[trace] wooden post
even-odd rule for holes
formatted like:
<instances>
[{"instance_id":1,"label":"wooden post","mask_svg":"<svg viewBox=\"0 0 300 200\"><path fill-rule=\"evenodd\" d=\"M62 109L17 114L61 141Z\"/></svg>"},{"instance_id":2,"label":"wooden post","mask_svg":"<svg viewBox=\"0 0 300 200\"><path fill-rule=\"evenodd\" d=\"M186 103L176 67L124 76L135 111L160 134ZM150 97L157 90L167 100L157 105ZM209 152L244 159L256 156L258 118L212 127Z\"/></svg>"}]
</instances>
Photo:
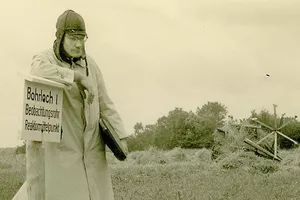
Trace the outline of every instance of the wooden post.
<instances>
[{"instance_id":1,"label":"wooden post","mask_svg":"<svg viewBox=\"0 0 300 200\"><path fill-rule=\"evenodd\" d=\"M45 169L44 150L42 147L42 142L36 141L27 141L26 144L26 172L27 188L28 200L44 200L45 198Z\"/></svg>"},{"instance_id":2,"label":"wooden post","mask_svg":"<svg viewBox=\"0 0 300 200\"><path fill-rule=\"evenodd\" d=\"M274 110L274 127L276 131L277 129L277 118L276 109L277 105L275 104L273 104Z\"/></svg>"},{"instance_id":3,"label":"wooden post","mask_svg":"<svg viewBox=\"0 0 300 200\"><path fill-rule=\"evenodd\" d=\"M274 119L275 117L274 122L274 129L275 127L274 136L274 155L277 159L277 118L276 109L277 105L275 104L273 104L274 110Z\"/></svg>"},{"instance_id":4,"label":"wooden post","mask_svg":"<svg viewBox=\"0 0 300 200\"><path fill-rule=\"evenodd\" d=\"M20 139L26 141L26 181L12 200L45 200L45 195L46 191L45 184L45 151L43 147L43 142L60 142L61 138L62 109L63 95L63 89L65 85L53 81L30 75L21 74L24 81L24 86L22 119L20 131L21 135ZM49 112L51 112L56 114L50 115Z\"/></svg>"}]
</instances>

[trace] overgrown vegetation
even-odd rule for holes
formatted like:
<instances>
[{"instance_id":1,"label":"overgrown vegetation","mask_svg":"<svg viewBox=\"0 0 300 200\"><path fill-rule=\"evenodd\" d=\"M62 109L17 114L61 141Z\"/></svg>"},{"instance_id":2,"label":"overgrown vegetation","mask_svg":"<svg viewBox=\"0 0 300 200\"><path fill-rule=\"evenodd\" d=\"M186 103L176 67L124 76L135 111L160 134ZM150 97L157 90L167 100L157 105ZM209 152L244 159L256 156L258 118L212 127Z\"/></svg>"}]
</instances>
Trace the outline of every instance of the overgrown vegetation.
<instances>
[{"instance_id":1,"label":"overgrown vegetation","mask_svg":"<svg viewBox=\"0 0 300 200\"><path fill-rule=\"evenodd\" d=\"M209 102L200 108L198 107L195 113L191 111L185 111L181 108L176 108L172 111L169 112L168 116L163 116L159 118L155 124L145 125L139 122L134 127L134 134L129 138L128 142L130 151L135 151L148 149L150 146L162 149L172 149L176 147L187 148L210 148L213 144L213 139L212 132L218 127L223 125L227 114L227 109L225 105L217 102Z\"/></svg>"},{"instance_id":2,"label":"overgrown vegetation","mask_svg":"<svg viewBox=\"0 0 300 200\"><path fill-rule=\"evenodd\" d=\"M15 154L15 148L8 148L6 149L0 149L0 199L3 200L11 200L23 183L24 183L26 176L25 156L24 154L16 155Z\"/></svg>"},{"instance_id":3,"label":"overgrown vegetation","mask_svg":"<svg viewBox=\"0 0 300 200\"><path fill-rule=\"evenodd\" d=\"M256 141L268 134L269 130L262 128L253 128L257 124L249 119L255 118L272 127L274 123L274 116L266 110L258 112L252 111L249 118L240 120L234 119L231 115L225 123L227 113L226 106L216 102L210 102L197 109L195 113L191 111L187 112L180 108L176 108L167 115L159 118L155 124L145 125L138 123L134 126L134 132L128 140L130 152L126 161L122 162L118 161L111 153L107 153L107 157L111 170L112 178L116 199L124 200L147 199L156 200L173 199L177 200L200 199L223 200L239 199L243 200L272 199L297 199L300 194L299 184L300 174L300 149L284 138L279 137L279 142L281 162L259 156L254 153L248 145L243 142L245 138ZM11 199L25 180L25 145L16 148L0 149L0 200ZM300 122L291 117L286 117L282 115L275 120L279 126L290 120L294 120L282 129L282 132L300 142ZM273 146L273 139L266 140L265 147Z\"/></svg>"},{"instance_id":4,"label":"overgrown vegetation","mask_svg":"<svg viewBox=\"0 0 300 200\"><path fill-rule=\"evenodd\" d=\"M198 107L195 112L189 111L190 112L185 111L181 108L175 108L174 110L170 111L168 115L160 117L155 124L144 125L139 121L134 127L134 132L131 136L128 141L130 151L137 151L149 149L149 147L155 147L159 149L172 149L176 147L187 148L212 148L214 145L214 131L220 128L224 128L224 125L233 124L242 126L246 124L254 126L257 124L249 119L256 118L260 121L268 125L273 127L275 122L275 115L264 109L259 112L253 110L248 118L244 119L234 119L232 115L227 118L227 107L221 103L217 102L208 102L200 108ZM291 117L287 117L283 114L276 117L276 122L279 127L288 121L292 121L280 131L297 141L300 141L300 122ZM270 131L262 127L262 129L253 134L253 129L248 129L237 134L241 138L248 134L248 138L254 136L254 140ZM283 137L279 137L278 140L279 147L283 149L290 149L294 147L292 142ZM237 127L239 126L232 126L232 128Z\"/></svg>"},{"instance_id":5,"label":"overgrown vegetation","mask_svg":"<svg viewBox=\"0 0 300 200\"><path fill-rule=\"evenodd\" d=\"M300 149L296 148L292 150L282 150L283 161L279 162L257 156L252 152L247 152L238 150L216 161L211 160L211 151L208 149L185 149L177 148L170 150L160 150L156 148L151 148L146 151L139 151L130 153L128 159L123 162L118 161L111 153L107 153L107 157L109 161L115 195L115 200L138 200L142 199L151 200L166 200L170 199L179 200L188 200L209 199L214 200L235 199L246 200L269 199L279 200L286 199L297 199L300 194L299 186L300 172ZM6 153L3 150L0 156L1 160L0 167L0 200L10 200L22 185L25 180L25 156L22 154L14 156L14 152Z\"/></svg>"}]
</instances>

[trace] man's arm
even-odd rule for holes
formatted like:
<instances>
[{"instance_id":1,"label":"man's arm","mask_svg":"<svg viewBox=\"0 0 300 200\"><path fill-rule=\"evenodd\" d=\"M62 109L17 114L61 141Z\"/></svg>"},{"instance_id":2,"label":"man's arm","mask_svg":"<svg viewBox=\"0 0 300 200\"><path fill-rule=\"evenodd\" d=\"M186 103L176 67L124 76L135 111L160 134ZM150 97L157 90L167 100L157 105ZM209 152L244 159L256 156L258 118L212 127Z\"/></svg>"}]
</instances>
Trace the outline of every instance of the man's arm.
<instances>
[{"instance_id":1,"label":"man's arm","mask_svg":"<svg viewBox=\"0 0 300 200\"><path fill-rule=\"evenodd\" d=\"M70 69L59 66L51 62L51 55L46 52L42 53L34 56L32 61L30 74L37 76L58 82L64 84L68 85L71 84L77 79L77 80L81 78L80 75L74 73L74 71Z\"/></svg>"},{"instance_id":2,"label":"man's arm","mask_svg":"<svg viewBox=\"0 0 300 200\"><path fill-rule=\"evenodd\" d=\"M42 53L34 56L33 59L31 66L31 74L44 78L58 82L63 84L68 85L72 84L73 82L77 82L78 84L82 89L82 90L86 90L89 92L88 101L90 104L93 100L95 92L92 90L92 86L89 83L86 78L86 74L76 70L77 69L73 70L66 68L62 67L56 64L54 64L55 62L50 53L44 52ZM52 58L52 63L51 61Z\"/></svg>"},{"instance_id":3,"label":"man's arm","mask_svg":"<svg viewBox=\"0 0 300 200\"><path fill-rule=\"evenodd\" d=\"M96 72L97 80L97 92L98 96L99 108L101 115L104 119L108 120L115 130L119 136L122 141L127 144L126 140L128 136L127 136L123 122L118 112L117 111L113 102L109 96L107 92L106 88L102 74L100 70L94 61L92 62L93 64Z\"/></svg>"}]
</instances>

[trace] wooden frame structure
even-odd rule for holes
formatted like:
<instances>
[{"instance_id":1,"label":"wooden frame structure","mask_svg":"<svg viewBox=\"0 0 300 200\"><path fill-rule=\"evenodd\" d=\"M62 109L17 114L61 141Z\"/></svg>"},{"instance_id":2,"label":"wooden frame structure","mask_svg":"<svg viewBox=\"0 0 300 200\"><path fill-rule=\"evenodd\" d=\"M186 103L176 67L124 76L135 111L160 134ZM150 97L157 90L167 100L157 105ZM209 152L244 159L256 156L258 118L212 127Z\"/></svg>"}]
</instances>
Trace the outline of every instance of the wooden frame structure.
<instances>
[{"instance_id":1,"label":"wooden frame structure","mask_svg":"<svg viewBox=\"0 0 300 200\"><path fill-rule=\"evenodd\" d=\"M277 118L276 111L277 105L275 104L273 104L274 112L274 118L275 124L274 122L274 127L269 126L260 121L256 118L252 118L253 121L270 130L272 131L267 135L261 139L257 142L254 142L249 139L246 138L244 141L246 143L263 153L269 156L274 158L276 160L281 161L281 159L278 155L278 135L282 136L291 141L295 144L298 144L298 142L287 136L281 132L279 131L283 128L293 121L294 120L291 120L287 122L279 127L278 128L277 122ZM272 136L274 136L274 154L269 151L265 149L261 146L259 144L263 142L263 141ZM296 115L295 118L293 119L296 119Z\"/></svg>"}]
</instances>

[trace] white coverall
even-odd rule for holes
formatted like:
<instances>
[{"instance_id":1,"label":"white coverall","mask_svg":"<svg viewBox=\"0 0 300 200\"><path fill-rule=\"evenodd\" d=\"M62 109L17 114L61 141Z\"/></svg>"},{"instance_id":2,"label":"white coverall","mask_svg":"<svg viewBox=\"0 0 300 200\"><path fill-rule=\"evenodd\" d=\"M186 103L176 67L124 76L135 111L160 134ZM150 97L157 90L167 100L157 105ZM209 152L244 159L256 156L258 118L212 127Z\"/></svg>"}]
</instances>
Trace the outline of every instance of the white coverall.
<instances>
[{"instance_id":1,"label":"white coverall","mask_svg":"<svg viewBox=\"0 0 300 200\"><path fill-rule=\"evenodd\" d=\"M97 65L91 57L87 56L88 67L82 59L72 66L85 73L87 66L89 73L88 80L96 92L93 103L88 105L82 97L76 83L73 80L75 74L68 63L59 61L56 57L53 50L51 49L34 56L31 68L31 74L71 86L71 87L64 89L63 95L62 126L62 139L61 143L44 143L45 157L45 200L113 200L113 190L107 161L105 151L105 147L99 133L98 118L99 120L99 109L101 109L101 116L109 121L122 139L126 137L124 126L122 120L117 112L113 103L107 93L102 75ZM29 175L36 172L28 170ZM38 188L38 186L29 186L29 188ZM26 183L34 183L34 180Z\"/></svg>"}]
</instances>

